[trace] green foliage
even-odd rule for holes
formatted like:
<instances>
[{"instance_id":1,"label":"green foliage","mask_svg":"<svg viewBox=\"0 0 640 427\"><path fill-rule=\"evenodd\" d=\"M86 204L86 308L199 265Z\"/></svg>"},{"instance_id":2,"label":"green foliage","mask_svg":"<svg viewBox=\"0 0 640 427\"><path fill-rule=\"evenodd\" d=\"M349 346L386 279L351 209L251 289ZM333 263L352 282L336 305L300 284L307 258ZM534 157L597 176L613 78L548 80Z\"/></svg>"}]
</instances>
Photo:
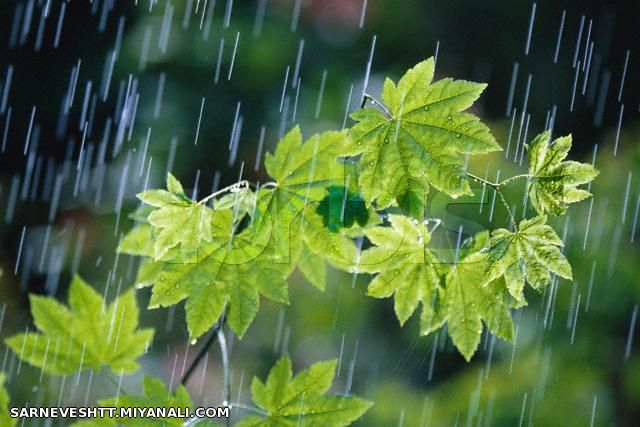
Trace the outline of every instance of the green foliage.
<instances>
[{"instance_id":1,"label":"green foliage","mask_svg":"<svg viewBox=\"0 0 640 427\"><path fill-rule=\"evenodd\" d=\"M310 259L310 252L321 253L329 246L337 249L332 261L338 263L353 259L355 251L350 241L341 235L330 236L323 226L321 217L311 209L314 203L320 203L325 196L325 187L342 183L345 168L336 160L344 143L344 132L328 132L313 136L303 144L299 129L295 128L283 138L274 155L267 153L265 160L267 172L277 181L255 193L245 188L214 200L214 211L188 199L179 208L183 210L203 209L210 221L195 234L195 225L179 235L172 235L175 245L161 245L166 250L161 260L156 256L158 243L152 238L172 227L151 222L154 211L148 216L147 223L139 224L124 238L119 247L121 252L153 258L145 263L137 280L139 285L153 286L149 308L172 306L186 299L187 324L193 340L202 335L218 320L227 307L227 322L241 338L258 311L260 294L278 302L288 303L288 293L285 279L299 262L300 268L317 288L323 288L326 275L322 259ZM176 197L172 192L151 190L143 193L142 200L147 202L149 193L167 198ZM174 248L178 243L193 250L194 257ZM245 215L251 217L247 228L240 230L240 219ZM168 179L176 189L182 187L171 175ZM166 209L179 209L172 205Z\"/></svg>"},{"instance_id":2,"label":"green foliage","mask_svg":"<svg viewBox=\"0 0 640 427\"><path fill-rule=\"evenodd\" d=\"M194 203L185 195L182 185L173 175L168 174L167 183L167 190L148 190L136 196L145 203L155 208L148 216L147 220L155 232L153 236L154 243L153 250L153 256L156 261L163 258L169 249L179 245L182 251L188 253L196 251L201 240L210 241L211 231L212 210L203 204Z\"/></svg>"},{"instance_id":3,"label":"green foliage","mask_svg":"<svg viewBox=\"0 0 640 427\"><path fill-rule=\"evenodd\" d=\"M425 225L405 216L399 215L389 215L390 227L378 227L366 229L364 234L375 246L363 252L358 267L362 272L378 273L369 285L368 295L378 298L384 298L394 295L394 306L396 315L402 325L411 316L419 304L422 304L421 329L424 334L435 327L434 322L435 308L441 297L440 276L435 255L425 247L429 242L431 237Z\"/></svg>"},{"instance_id":4,"label":"green foliage","mask_svg":"<svg viewBox=\"0 0 640 427\"><path fill-rule=\"evenodd\" d=\"M349 141L343 153L350 156L362 154L359 163L359 184L366 201L376 201L378 209L388 207L396 200L415 216L421 219L425 204L426 194L430 186L453 196L472 193L465 173L464 154L481 154L501 149L487 127L475 115L460 112L470 107L487 85L470 82L448 79L432 82L434 71L434 59L430 58L411 69L401 78L397 85L388 78L385 82L381 97L389 109L387 116L376 109L367 108L354 112L351 117L358 122L349 132Z\"/></svg>"},{"instance_id":5,"label":"green foliage","mask_svg":"<svg viewBox=\"0 0 640 427\"><path fill-rule=\"evenodd\" d=\"M572 145L572 139L571 135L558 138L550 144L551 132L548 131L537 136L527 147L530 159L529 164L530 182L528 186L528 195L535 210L541 215L548 212L554 215L562 215L566 212L568 205L586 199L592 195L586 190L577 188L579 185L589 183L598 175L598 171L591 165L574 161L564 161Z\"/></svg>"},{"instance_id":6,"label":"green foliage","mask_svg":"<svg viewBox=\"0 0 640 427\"><path fill-rule=\"evenodd\" d=\"M461 249L461 253L459 258L446 275L446 290L443 307L448 325L448 332L454 344L465 358L469 360L475 352L480 342L480 335L482 331L482 320L486 324L491 333L509 342L513 340L514 334L514 326L509 310L508 302L509 298L505 285L504 280L500 279L483 286L485 261L486 256L480 251L488 246L489 232L482 232L467 242Z\"/></svg>"},{"instance_id":7,"label":"green foliage","mask_svg":"<svg viewBox=\"0 0 640 427\"><path fill-rule=\"evenodd\" d=\"M262 211L270 213L274 222L276 230L280 227L289 227L290 223L308 204L320 202L325 196L326 188L332 185L344 185L344 165L336 161L345 143L345 132L328 132L314 135L303 143L300 129L295 126L279 143L274 154L267 153L265 159L265 168L270 177L275 180L275 185L270 188L263 188L259 194L259 206Z\"/></svg>"},{"instance_id":8,"label":"green foliage","mask_svg":"<svg viewBox=\"0 0 640 427\"><path fill-rule=\"evenodd\" d=\"M149 304L149 308L168 307L186 299L187 323L192 339L196 339L209 329L221 316L228 305L227 321L232 328L241 338L258 311L260 294L281 302L288 303L288 294L285 278L289 271L289 265L279 262L272 248L258 240L251 229L232 235L234 214L231 209L215 210L212 216L210 242L202 242L198 248L197 259L184 262L179 260L169 261L155 261L149 258L141 270L137 280L139 285L152 286L152 295ZM126 246L121 244L120 251L132 253L127 249L145 247L144 243L129 238L125 240ZM134 231L138 239L145 239L145 232ZM149 251L143 254L152 257Z\"/></svg>"},{"instance_id":9,"label":"green foliage","mask_svg":"<svg viewBox=\"0 0 640 427\"><path fill-rule=\"evenodd\" d=\"M103 299L96 291L77 275L72 280L69 290L69 308L52 298L30 294L31 310L35 324L40 333L29 332L11 337L6 340L7 345L22 359L50 374L65 375L86 369L97 371L103 366L109 366L114 373L131 373L138 369L137 358L145 353L153 338L153 329L138 329L138 309L133 289L129 290L108 304Z\"/></svg>"},{"instance_id":10,"label":"green foliage","mask_svg":"<svg viewBox=\"0 0 640 427\"><path fill-rule=\"evenodd\" d=\"M561 251L562 241L547 223L544 213L563 214L569 204L589 196L577 186L591 181L598 173L592 166L564 160L571 145L571 137L559 138L549 146L549 131L537 137L529 147L530 171L493 184L466 171L466 156L501 150L488 128L475 116L465 112L481 94L486 85L446 78L433 83L434 61L429 58L408 71L396 84L387 78L381 95L385 105L367 95L377 108L364 108L351 114L356 124L346 131L315 134L304 142L299 127L294 127L265 158L265 170L273 180L256 189L244 181L221 190L198 202L187 199L179 182L170 174L166 190L148 190L139 197L152 208L134 213L138 224L120 243L119 251L145 257L137 279L138 285L152 286L150 308L170 306L186 300L187 323L192 339L201 336L226 313L229 325L241 338L257 314L261 296L288 304L287 276L297 267L317 289L324 290L328 264L347 272L373 274L367 295L377 298L393 297L396 316L403 325L420 306L421 333L427 334L448 323L450 337L467 360L477 349L483 322L493 334L508 341L514 336L509 309L525 305L525 282L538 291L551 282L551 273L571 280L571 267ZM539 216L511 224L511 230L503 228L477 235L460 249L453 266L428 247L432 236L423 220L427 192L432 187L452 197L471 193L469 178L490 186L513 217L500 188L518 178L529 178L527 192ZM213 209L203 203L213 198Z\"/></svg>"},{"instance_id":11,"label":"green foliage","mask_svg":"<svg viewBox=\"0 0 640 427\"><path fill-rule=\"evenodd\" d=\"M484 284L504 276L509 293L517 302L524 302L523 292L525 281L536 289L540 290L551 282L551 272L571 281L572 277L571 267L559 248L563 245L562 241L552 228L546 224L547 217L543 215L527 220L522 220L515 232L504 229L497 229L492 232L485 270Z\"/></svg>"},{"instance_id":12,"label":"green foliage","mask_svg":"<svg viewBox=\"0 0 640 427\"><path fill-rule=\"evenodd\" d=\"M0 425L8 427L16 426L16 419L10 417L9 412L9 405L10 401L9 396L4 386L5 380L6 382L6 377L4 373L0 373Z\"/></svg>"},{"instance_id":13,"label":"green foliage","mask_svg":"<svg viewBox=\"0 0 640 427\"><path fill-rule=\"evenodd\" d=\"M260 416L249 416L237 423L235 427L272 427L319 426L336 427L349 425L362 416L372 403L354 396L332 394L326 395L334 379L337 360L316 363L306 370L293 377L290 357L285 356L278 360L270 372L265 383L254 377L251 387L252 400L265 413Z\"/></svg>"}]
</instances>

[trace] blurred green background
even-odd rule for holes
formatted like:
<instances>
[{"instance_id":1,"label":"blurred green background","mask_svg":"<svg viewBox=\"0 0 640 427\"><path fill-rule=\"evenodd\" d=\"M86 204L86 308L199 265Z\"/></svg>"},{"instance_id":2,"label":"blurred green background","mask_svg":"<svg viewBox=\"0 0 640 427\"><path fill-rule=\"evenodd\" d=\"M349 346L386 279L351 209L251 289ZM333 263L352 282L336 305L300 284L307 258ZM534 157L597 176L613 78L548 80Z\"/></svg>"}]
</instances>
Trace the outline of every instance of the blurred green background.
<instances>
[{"instance_id":1,"label":"blurred green background","mask_svg":"<svg viewBox=\"0 0 640 427\"><path fill-rule=\"evenodd\" d=\"M529 53L524 54L532 7L531 1L476 1L368 0L361 27L363 0L151 1L92 1L50 1L50 15L43 17L43 1L5 1L0 4L0 95L6 92L11 113L0 111L0 139L6 131L6 147L0 155L0 289L2 338L24 330L30 323L27 292L50 294L64 300L70 277L75 271L109 296L133 284L138 260L114 254L119 238L133 225L126 215L138 206L134 194L145 187L160 187L169 169L191 190L201 197L242 177L261 182L267 177L256 162L261 147L270 151L290 126L299 122L304 134L343 127L346 112L358 108L371 45L375 42L368 92L377 95L385 75L396 79L411 65L438 52L436 75L486 82L490 84L473 111L489 124L502 145L515 144L526 97L529 139L553 117L554 134L574 133L574 159L593 161L602 172L591 189L595 195L552 224L565 237L566 252L574 270L574 282L559 281L540 295L529 293L529 306L514 314L518 330L514 347L484 334L479 351L467 364L443 333L419 338L416 319L400 329L390 301L365 297L366 280L332 270L325 293L316 292L298 273L290 279L292 304L286 307L266 301L244 339L231 341L233 394L246 401L252 375L264 376L281 352L291 353L297 371L315 361L342 356L335 391L350 391L376 402L359 424L369 426L640 425L640 333L631 334L633 313L640 300L640 230L637 221L640 198L639 47L637 31L640 3L633 1L556 1L536 4ZM76 406L115 394L116 388L106 374L97 376L87 394L88 377L40 379L40 370L21 365L2 343L2 369L9 374L7 386L14 405L64 402ZM157 328L155 343L143 360L144 371L175 383L198 348L189 346L182 307L143 312L142 325ZM199 369L188 386L196 401L204 405L220 403L222 381L218 350L210 350L206 371ZM514 146L508 159L501 153L471 161L470 171L507 176L524 170L513 159ZM497 212L492 222L473 205L454 212L494 228L505 225L504 212ZM133 126L122 129L119 115L128 92L136 110ZM522 188L515 185L507 196L516 207L521 206ZM63 115L65 96L77 79L74 101ZM127 392L139 389L138 375L122 380ZM565 18L557 63L553 62L563 10ZM32 111L35 117L27 155L23 151ZM86 168L75 168L84 136ZM589 71L572 67L577 45L582 68L586 57ZM25 172L31 161L36 171L27 183ZM618 99L628 50L630 54L622 92ZM513 98L509 101L515 62L517 67ZM56 210L50 209L57 190L61 196ZM149 292L141 291L138 300L145 306ZM23 236L20 265L15 269ZM121 131L122 148L115 149Z\"/></svg>"}]
</instances>

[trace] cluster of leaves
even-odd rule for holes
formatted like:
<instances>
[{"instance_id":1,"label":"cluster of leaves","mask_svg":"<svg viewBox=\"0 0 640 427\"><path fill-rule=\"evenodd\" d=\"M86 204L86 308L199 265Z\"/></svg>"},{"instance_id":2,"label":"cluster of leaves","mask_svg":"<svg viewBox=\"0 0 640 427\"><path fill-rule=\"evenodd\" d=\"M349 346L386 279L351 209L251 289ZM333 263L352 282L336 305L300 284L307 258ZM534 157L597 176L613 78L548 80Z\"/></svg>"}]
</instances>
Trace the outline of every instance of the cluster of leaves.
<instances>
[{"instance_id":1,"label":"cluster of leaves","mask_svg":"<svg viewBox=\"0 0 640 427\"><path fill-rule=\"evenodd\" d=\"M537 136L529 146L530 172L515 178L528 178L527 194L538 216L469 238L453 265L438 258L428 245L431 235L424 217L430 187L454 198L472 193L469 180L479 180L499 192L503 184L484 181L467 173L465 157L502 150L486 125L475 115L465 112L486 88L484 84L448 79L433 82L434 60L429 58L412 68L396 83L387 78L377 108L367 107L352 113L355 125L346 131L316 134L303 143L298 127L289 132L265 160L265 167L273 182L256 189L231 187L231 194L215 193L212 208L187 198L173 175L168 177L167 190L149 190L138 196L154 210L136 216L140 223L126 236L119 248L122 252L146 257L138 279L139 284L152 286L151 307L170 306L186 298L187 323L193 339L205 333L226 310L230 327L241 337L259 310L259 294L280 302L288 303L286 277L297 267L321 290L324 285L326 262L347 271L374 275L367 293L376 298L394 297L396 314L401 324L421 305L421 333L428 334L448 322L452 340L467 360L476 352L483 321L492 332L508 341L513 338L513 324L508 309L525 305L525 282L539 291L551 282L551 273L571 280L571 268L561 251L562 241L548 224L546 214L562 215L569 204L590 196L577 186L591 181L598 173L591 165L564 160L572 143L570 135L550 142L550 131ZM368 241L372 247L359 252L357 242Z\"/></svg>"},{"instance_id":2,"label":"cluster of leaves","mask_svg":"<svg viewBox=\"0 0 640 427\"><path fill-rule=\"evenodd\" d=\"M547 214L563 215L570 204L591 196L578 185L589 183L598 173L591 165L565 160L571 146L570 135L551 142L551 132L540 133L528 146L529 172L495 184L468 173L466 157L501 150L487 126L475 115L465 112L481 94L486 85L447 78L434 82L434 60L429 58L412 68L396 83L387 78L381 96L383 104L370 97L378 108L364 108L351 114L356 124L348 130L319 133L304 141L297 126L284 136L273 153L265 156L265 169L273 181L257 187L243 181L216 192L200 201L189 199L179 181L169 173L166 188L149 190L137 195L143 204L132 216L137 225L120 241L119 252L144 257L137 278L137 287L152 287L149 308L167 307L185 301L187 328L194 341L223 318L240 339L258 313L261 297L289 304L287 278L297 267L319 291L324 289L328 263L347 272L372 275L367 294L376 298L394 297L395 314L403 325L420 306L421 333L428 334L447 324L452 341L468 361L476 351L484 323L492 334L511 342L515 328L509 310L526 305L525 284L539 291L551 282L553 274L571 280L571 267L561 250L563 242L547 223ZM51 374L63 375L89 368L95 370L107 365L116 373L136 371L138 358L149 347L154 331L138 328L138 311L133 290L129 290L109 304L77 276L69 289L69 308L48 297L31 296L32 314L39 333L28 332L9 338L6 342L21 358ZM285 357L276 363L265 383L255 378L251 388L258 415L241 419L239 426L349 425L366 411L371 403L352 396L326 395L335 375L335 361L318 363L293 378L290 360ZM511 220L510 227L481 232L467 239L455 251L455 261L442 260L429 245L433 233L425 216L428 192L432 188L452 198L472 194L471 179L498 191ZM144 397L123 396L99 402L106 406L192 406L191 398L182 386L173 394L161 381L144 377ZM502 186L519 178L527 178L527 196L537 215L516 223L501 192ZM0 406L5 407L5 394L0 393ZM159 420L160 425L170 425L174 420Z\"/></svg>"},{"instance_id":3,"label":"cluster of leaves","mask_svg":"<svg viewBox=\"0 0 640 427\"><path fill-rule=\"evenodd\" d=\"M31 295L31 311L39 333L18 334L6 340L10 348L24 360L50 374L67 375L87 369L97 372L103 367L110 367L115 374L132 373L138 369L137 358L141 356L152 342L153 329L138 329L138 310L133 289L126 292L109 304L89 285L77 276L72 279L69 290L69 309L53 298ZM371 403L354 396L326 395L335 377L336 361L318 362L292 379L291 360L285 356L274 365L265 385L255 378L252 384L253 399L257 407L249 409L262 415L242 418L236 426L277 426L308 425L345 426L356 420L370 407ZM160 379L144 376L142 386L143 396L124 395L100 400L99 406L117 408L193 408L194 404L185 387L180 384L173 393ZM121 418L117 419L98 418L76 422L75 427L112 426L182 426L186 420L178 418ZM0 374L0 425L13 426L16 422L8 413L9 397L4 387L5 374ZM204 418L193 423L203 427L218 425Z\"/></svg>"},{"instance_id":4,"label":"cluster of leaves","mask_svg":"<svg viewBox=\"0 0 640 427\"><path fill-rule=\"evenodd\" d=\"M235 424L236 427L271 427L316 426L338 427L347 426L360 417L371 406L371 402L352 396L333 394L326 394L331 386L335 376L336 360L315 363L306 370L293 377L291 361L287 355L276 362L271 370L265 383L254 377L251 387L252 399L256 407L247 407L238 403L241 407L259 415L245 417ZM117 397L100 400L99 404L103 407L176 408L194 408L193 402L184 386L179 385L174 393L161 381L155 378L143 376L143 396L122 395ZM75 423L74 427L114 426L119 425L132 426L183 426L187 420L179 418L119 418L118 422L108 419L100 419L88 420ZM205 427L218 425L209 420L198 420L196 425Z\"/></svg>"}]
</instances>

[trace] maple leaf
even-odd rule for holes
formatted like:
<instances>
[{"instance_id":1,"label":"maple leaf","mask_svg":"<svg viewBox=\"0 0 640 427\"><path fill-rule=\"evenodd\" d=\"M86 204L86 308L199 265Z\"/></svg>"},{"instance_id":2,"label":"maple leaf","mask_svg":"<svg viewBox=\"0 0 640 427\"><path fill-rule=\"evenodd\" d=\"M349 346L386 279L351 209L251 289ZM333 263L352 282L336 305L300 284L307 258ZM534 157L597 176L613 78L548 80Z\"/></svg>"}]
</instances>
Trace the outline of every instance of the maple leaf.
<instances>
[{"instance_id":1,"label":"maple leaf","mask_svg":"<svg viewBox=\"0 0 640 427\"><path fill-rule=\"evenodd\" d=\"M546 224L547 217L543 215L528 219L522 220L515 232L504 229L492 230L485 269L485 284L504 276L508 290L515 300L519 302L524 302L523 292L525 281L538 290L549 284L551 280L551 272L566 279L572 280L571 266L559 248L563 245L562 241L551 227Z\"/></svg>"},{"instance_id":2,"label":"maple leaf","mask_svg":"<svg viewBox=\"0 0 640 427\"><path fill-rule=\"evenodd\" d=\"M337 161L345 143L345 133L333 131L313 135L303 143L300 129L296 126L284 136L277 146L274 154L267 153L265 157L265 168L270 177L275 180L275 188L263 190L262 198L273 193L273 201L267 198L269 202L278 204L280 210L296 216L305 205L313 201L319 202L325 195L325 189L331 185L336 185L344 184L344 165Z\"/></svg>"},{"instance_id":3,"label":"maple leaf","mask_svg":"<svg viewBox=\"0 0 640 427\"><path fill-rule=\"evenodd\" d=\"M327 255L327 260L335 264L349 264L355 255L355 245L345 237L331 232L317 210L326 196L328 188L345 187L345 165L337 160L345 144L345 132L326 132L312 136L303 143L299 128L295 127L283 137L273 154L267 153L265 160L265 166L268 173L275 181L272 187L263 187L258 193L258 215L253 225L259 229L268 223L271 228L270 245L280 256L281 262L295 266L302 252L296 240L304 239L307 249L317 254Z\"/></svg>"},{"instance_id":4,"label":"maple leaf","mask_svg":"<svg viewBox=\"0 0 640 427\"><path fill-rule=\"evenodd\" d=\"M479 346L482 329L482 320L486 324L491 333L507 341L512 341L514 334L513 322L509 312L509 296L503 279L499 279L484 286L485 263L486 255L480 251L488 245L489 237L489 232L482 232L467 241L460 251L460 256L456 263L451 267L446 276L445 296L444 300L442 318L447 321L448 332L454 344L468 362Z\"/></svg>"},{"instance_id":5,"label":"maple leaf","mask_svg":"<svg viewBox=\"0 0 640 427\"><path fill-rule=\"evenodd\" d=\"M134 360L144 353L150 344L153 336L153 329L138 329L138 310L133 289L129 290L107 305L101 295L76 275L72 280L69 290L69 308L49 297L30 295L31 309L35 324L40 333L29 332L24 334L18 334L6 340L7 345L24 360L53 375L65 375L86 369L97 371L103 366L108 366L116 373L131 373L138 369L138 363Z\"/></svg>"},{"instance_id":6,"label":"maple leaf","mask_svg":"<svg viewBox=\"0 0 640 427\"><path fill-rule=\"evenodd\" d=\"M167 307L186 299L185 305L188 328L192 339L196 339L209 329L221 316L227 306L227 321L238 336L242 337L258 311L260 294L277 301L288 303L288 293L285 279L291 269L289 265L280 261L264 239L257 239L252 228L247 229L235 236L232 231L234 213L229 209L214 211L211 224L212 230L211 242L200 242L196 260L184 262L147 260L141 268L137 280L138 286L152 286L152 294L148 308ZM141 249L138 254L150 256ZM137 249L143 245L131 245ZM121 244L121 249L128 249Z\"/></svg>"},{"instance_id":7,"label":"maple leaf","mask_svg":"<svg viewBox=\"0 0 640 427\"><path fill-rule=\"evenodd\" d=\"M394 310L402 326L421 303L422 306L421 321L421 331L426 333L439 327L442 321L436 317L437 307L441 302L442 292L440 285L440 274L438 270L438 261L435 255L425 247L431 237L425 224L405 216L390 214L388 218L392 227L376 227L363 230L364 234L375 246L363 252L356 267L360 272L377 273L369 285L367 295L377 298L386 298L394 295Z\"/></svg>"},{"instance_id":8,"label":"maple leaf","mask_svg":"<svg viewBox=\"0 0 640 427\"><path fill-rule=\"evenodd\" d=\"M586 190L577 188L579 185L589 183L600 173L591 165L574 161L564 161L572 145L572 135L557 138L550 144L551 130L538 135L527 147L529 156L529 172L531 176L527 191L532 204L536 211L541 215L548 212L554 215L562 215L566 212L568 205L586 199L592 195Z\"/></svg>"},{"instance_id":9,"label":"maple leaf","mask_svg":"<svg viewBox=\"0 0 640 427\"><path fill-rule=\"evenodd\" d=\"M397 84L386 78L381 97L390 111L390 118L374 108L365 108L355 112L350 116L358 122L349 131L347 144L342 154L352 156L362 154L359 163L359 184L363 195L368 202L375 202L379 208L389 207L395 200L415 217L422 218L427 193L430 185L452 197L472 193L465 173L464 155L485 153L501 149L487 127L475 115L461 112L470 107L487 85L472 82L448 79L443 79L433 83L434 60L431 58L418 64L404 75Z\"/></svg>"},{"instance_id":10,"label":"maple leaf","mask_svg":"<svg viewBox=\"0 0 640 427\"><path fill-rule=\"evenodd\" d=\"M157 260L161 259L170 249L179 245L182 251L187 253L196 251L201 241L211 241L211 228L212 210L204 204L194 202L186 196L181 184L170 172L167 178L167 190L147 190L136 196L145 203L156 208L147 216L147 221L154 229L154 246L153 257Z\"/></svg>"},{"instance_id":11,"label":"maple leaf","mask_svg":"<svg viewBox=\"0 0 640 427\"><path fill-rule=\"evenodd\" d=\"M371 405L370 402L354 396L327 394L335 375L337 360L328 361L315 363L308 369L298 374L294 377L292 372L291 361L287 355L278 360L271 370L265 383L256 378L253 379L251 387L252 401L266 413L262 416L250 416L243 419L234 426L239 427L284 427L305 426L309 427L318 426L335 427L348 426L363 415Z\"/></svg>"},{"instance_id":12,"label":"maple leaf","mask_svg":"<svg viewBox=\"0 0 640 427\"><path fill-rule=\"evenodd\" d=\"M327 132L313 135L303 143L300 129L296 126L282 138L273 154L267 153L265 157L265 168L270 177L275 180L274 186L264 187L258 192L258 208L262 215L256 222L259 228L263 222L271 222L275 240L288 245L289 231L294 219L298 218L307 205L320 202L325 196L325 187L344 184L344 165L336 161L345 143L345 132Z\"/></svg>"}]
</instances>

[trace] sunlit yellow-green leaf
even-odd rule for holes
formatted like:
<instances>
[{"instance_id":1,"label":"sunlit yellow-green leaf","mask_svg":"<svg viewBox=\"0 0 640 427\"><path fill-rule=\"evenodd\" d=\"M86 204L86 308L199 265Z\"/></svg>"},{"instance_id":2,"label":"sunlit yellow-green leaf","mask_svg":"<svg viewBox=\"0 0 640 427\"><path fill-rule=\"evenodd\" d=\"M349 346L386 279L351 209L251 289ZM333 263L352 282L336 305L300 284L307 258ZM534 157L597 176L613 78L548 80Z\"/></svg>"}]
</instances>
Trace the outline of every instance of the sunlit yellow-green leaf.
<instances>
[{"instance_id":1,"label":"sunlit yellow-green leaf","mask_svg":"<svg viewBox=\"0 0 640 427\"><path fill-rule=\"evenodd\" d=\"M592 196L587 190L576 188L580 185L589 183L598 175L598 171L591 165L574 161L564 161L572 145L572 139L571 135L558 138L550 142L552 132L548 131L538 135L528 146L530 180L527 189L529 198L536 211L541 215L548 212L554 215L562 215L566 212L568 205L585 199Z\"/></svg>"},{"instance_id":2,"label":"sunlit yellow-green leaf","mask_svg":"<svg viewBox=\"0 0 640 427\"><path fill-rule=\"evenodd\" d=\"M104 366L109 366L116 374L134 372L138 367L136 359L145 353L153 337L153 329L138 329L138 309L133 289L124 293L109 304L103 300L101 295L76 275L70 285L68 307L51 298L32 294L30 298L31 310L38 332L28 332L10 337L6 341L9 346L20 358L50 374L65 375L86 369L97 371Z\"/></svg>"},{"instance_id":3,"label":"sunlit yellow-green leaf","mask_svg":"<svg viewBox=\"0 0 640 427\"><path fill-rule=\"evenodd\" d=\"M429 185L452 196L470 194L470 188L465 175L465 155L487 153L501 149L487 127L474 115L462 112L471 106L487 85L467 81L443 79L433 83L434 59L430 58L418 64L404 75L397 84L387 78L382 93L382 99L388 107L390 116L374 108L367 108L354 112L351 117L357 122L349 131L348 143L343 152L344 156L362 155L359 162L359 184L365 200L376 203L379 208L389 207L395 199L421 220L425 204Z\"/></svg>"},{"instance_id":4,"label":"sunlit yellow-green leaf","mask_svg":"<svg viewBox=\"0 0 640 427\"><path fill-rule=\"evenodd\" d=\"M316 363L303 372L293 376L290 357L284 356L276 362L264 383L257 378L253 379L251 386L252 399L263 415L246 417L234 425L238 427L292 427L296 426L315 427L340 427L350 425L364 414L372 403L352 395L326 394L332 384L335 374L337 360Z\"/></svg>"},{"instance_id":5,"label":"sunlit yellow-green leaf","mask_svg":"<svg viewBox=\"0 0 640 427\"><path fill-rule=\"evenodd\" d=\"M497 229L492 232L489 244L484 283L489 283L503 276L508 289L513 298L520 302L524 301L523 293L525 282L530 284L534 289L541 289L551 283L551 272L566 279L572 279L572 272L570 264L560 250L562 241L552 228L546 224L547 217L543 215L521 221L517 230L513 232L505 229Z\"/></svg>"}]
</instances>

